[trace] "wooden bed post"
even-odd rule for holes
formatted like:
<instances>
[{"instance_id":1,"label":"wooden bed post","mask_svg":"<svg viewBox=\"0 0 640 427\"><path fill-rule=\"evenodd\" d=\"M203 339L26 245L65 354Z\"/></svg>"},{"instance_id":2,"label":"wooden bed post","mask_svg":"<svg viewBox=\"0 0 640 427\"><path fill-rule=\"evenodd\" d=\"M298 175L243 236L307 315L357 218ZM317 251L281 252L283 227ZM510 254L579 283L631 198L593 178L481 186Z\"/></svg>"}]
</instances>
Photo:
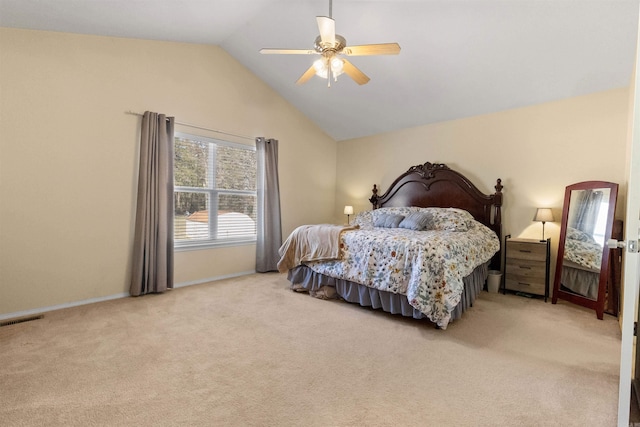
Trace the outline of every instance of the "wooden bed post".
<instances>
[{"instance_id":1,"label":"wooden bed post","mask_svg":"<svg viewBox=\"0 0 640 427\"><path fill-rule=\"evenodd\" d=\"M378 190L376 184L373 185L372 194L373 194L371 198L369 200L372 204L373 205L373 209L377 209L379 207L378 204L378 196L377 194Z\"/></svg>"},{"instance_id":2,"label":"wooden bed post","mask_svg":"<svg viewBox=\"0 0 640 427\"><path fill-rule=\"evenodd\" d=\"M497 183L494 188L496 189L496 193L494 194L495 200L494 204L495 208L494 221L493 219L494 224L501 224L501 213L502 197L502 193L501 191L503 187L501 184L501 178L497 178Z\"/></svg>"}]
</instances>

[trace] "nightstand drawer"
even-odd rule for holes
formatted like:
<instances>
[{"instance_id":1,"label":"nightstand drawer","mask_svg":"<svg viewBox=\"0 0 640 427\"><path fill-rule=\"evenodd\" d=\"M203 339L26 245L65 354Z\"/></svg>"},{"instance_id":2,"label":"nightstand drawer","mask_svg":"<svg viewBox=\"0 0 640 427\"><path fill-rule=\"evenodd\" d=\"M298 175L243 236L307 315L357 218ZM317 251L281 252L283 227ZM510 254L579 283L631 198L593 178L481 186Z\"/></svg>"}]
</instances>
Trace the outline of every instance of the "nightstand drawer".
<instances>
[{"instance_id":1,"label":"nightstand drawer","mask_svg":"<svg viewBox=\"0 0 640 427\"><path fill-rule=\"evenodd\" d=\"M532 294L541 295L545 295L545 281L540 282L536 282L529 280L526 278L517 279L519 278L512 277L505 280L505 285L507 290L515 291L519 291Z\"/></svg>"},{"instance_id":2,"label":"nightstand drawer","mask_svg":"<svg viewBox=\"0 0 640 427\"><path fill-rule=\"evenodd\" d=\"M510 259L506 266L506 273L508 278L513 277L518 279L524 279L524 278L544 284L546 273L546 266L544 262L521 259Z\"/></svg>"},{"instance_id":3,"label":"nightstand drawer","mask_svg":"<svg viewBox=\"0 0 640 427\"><path fill-rule=\"evenodd\" d=\"M508 251L508 258L520 259L537 260L542 261L544 267L544 262L546 258L546 242L541 244L535 244L524 242L516 242L510 241Z\"/></svg>"}]
</instances>

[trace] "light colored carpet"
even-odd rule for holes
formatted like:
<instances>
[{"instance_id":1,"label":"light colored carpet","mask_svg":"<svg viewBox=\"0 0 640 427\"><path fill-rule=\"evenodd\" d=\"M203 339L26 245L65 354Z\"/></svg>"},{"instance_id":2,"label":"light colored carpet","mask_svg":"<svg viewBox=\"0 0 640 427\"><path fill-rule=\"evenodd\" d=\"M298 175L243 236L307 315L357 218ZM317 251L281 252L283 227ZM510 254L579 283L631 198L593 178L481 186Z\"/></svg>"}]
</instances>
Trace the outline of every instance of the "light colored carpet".
<instances>
[{"instance_id":1,"label":"light colored carpet","mask_svg":"<svg viewBox=\"0 0 640 427\"><path fill-rule=\"evenodd\" d=\"M566 303L553 304L517 296L483 293L472 309L443 332L426 322L407 319L339 301L324 301L290 291L284 274L253 275L174 290L164 294L122 299L47 313L44 319L0 328L0 426L457 426L614 426L616 422L620 336L617 320L610 316L599 322L594 312Z\"/></svg>"}]
</instances>

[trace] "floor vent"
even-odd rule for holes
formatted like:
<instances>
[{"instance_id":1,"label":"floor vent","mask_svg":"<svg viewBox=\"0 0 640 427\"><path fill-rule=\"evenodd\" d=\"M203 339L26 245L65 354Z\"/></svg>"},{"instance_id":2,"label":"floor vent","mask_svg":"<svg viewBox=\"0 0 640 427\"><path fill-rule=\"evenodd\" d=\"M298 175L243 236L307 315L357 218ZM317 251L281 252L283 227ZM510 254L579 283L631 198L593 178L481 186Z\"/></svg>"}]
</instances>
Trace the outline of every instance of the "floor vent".
<instances>
[{"instance_id":1,"label":"floor vent","mask_svg":"<svg viewBox=\"0 0 640 427\"><path fill-rule=\"evenodd\" d=\"M43 315L34 315L36 316L31 316L13 319L8 320L4 321L0 321L0 327L7 326L20 323L41 319L45 316Z\"/></svg>"}]
</instances>

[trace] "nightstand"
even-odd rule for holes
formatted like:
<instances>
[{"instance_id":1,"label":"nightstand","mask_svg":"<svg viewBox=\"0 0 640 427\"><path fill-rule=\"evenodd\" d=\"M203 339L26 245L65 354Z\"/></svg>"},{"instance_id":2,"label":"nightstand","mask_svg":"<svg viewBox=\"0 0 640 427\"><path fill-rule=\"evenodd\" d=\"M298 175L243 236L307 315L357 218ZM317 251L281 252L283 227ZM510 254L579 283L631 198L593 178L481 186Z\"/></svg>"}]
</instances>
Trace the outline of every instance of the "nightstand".
<instances>
[{"instance_id":1,"label":"nightstand","mask_svg":"<svg viewBox=\"0 0 640 427\"><path fill-rule=\"evenodd\" d=\"M503 294L507 291L522 292L533 295L544 296L545 303L549 296L549 275L550 253L550 239L543 241L532 239L512 238L506 235L505 242L505 279L503 283Z\"/></svg>"}]
</instances>

